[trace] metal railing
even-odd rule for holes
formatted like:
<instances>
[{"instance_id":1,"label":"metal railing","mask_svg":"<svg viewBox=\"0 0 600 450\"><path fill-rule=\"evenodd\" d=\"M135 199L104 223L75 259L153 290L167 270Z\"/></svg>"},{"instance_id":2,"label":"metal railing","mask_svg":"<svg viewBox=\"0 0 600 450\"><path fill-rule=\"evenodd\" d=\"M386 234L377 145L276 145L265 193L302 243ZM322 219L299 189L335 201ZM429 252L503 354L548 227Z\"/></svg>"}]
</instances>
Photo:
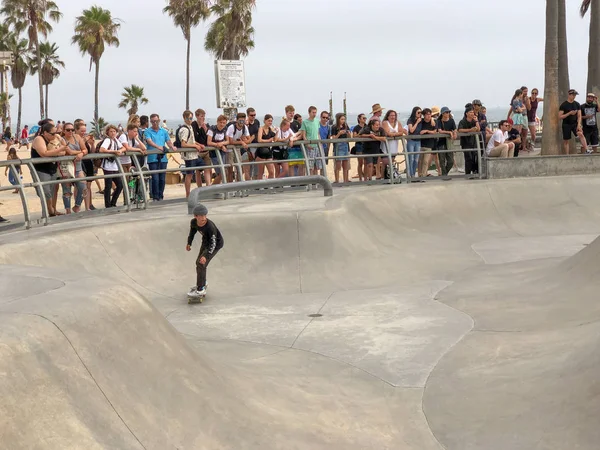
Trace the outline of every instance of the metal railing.
<instances>
[{"instance_id":1,"label":"metal railing","mask_svg":"<svg viewBox=\"0 0 600 450\"><path fill-rule=\"evenodd\" d=\"M481 132L459 133L458 136L476 136L476 147L471 149L432 150L407 152L407 140L438 139L448 139L448 134L413 135L388 138L383 142L381 154L351 154L340 156L326 156L322 148L323 144L349 143L372 142L371 138L357 138L301 141L294 142L294 148L300 147L303 158L280 160L242 161L239 146L227 146L233 154L233 165L224 161L220 149L208 147L204 150L214 151L218 164L207 167L185 167L145 170L139 160L140 152L125 152L124 156L131 156L133 172L126 172L119 158L107 153L92 153L85 156L81 160L113 159L117 166L117 173L81 177L59 178L53 180L41 181L35 166L44 163L58 163L62 161L74 161L74 156L51 157L0 161L0 168L8 166L17 184L0 187L0 192L8 190L17 190L22 204L25 226L28 230L32 225L31 211L25 189L34 188L40 200L42 225L49 224L49 214L43 188L47 185L53 186L65 183L85 182L103 179L120 178L123 185L125 211L131 211L132 205L128 181L133 176L143 181L139 185L144 201L138 208L146 209L149 194L142 177L173 172L185 173L217 168L220 172L223 185L230 183L227 176L227 169L231 168L238 180L231 189L221 187L221 192L229 192L255 190L265 186L264 180L254 180L241 183L244 177L243 168L247 166L298 162L307 169L317 162L321 162L321 172L329 184L326 193L331 188L326 169L328 161L374 158L387 160L386 169L390 178L378 180L370 180L362 183L375 184L395 184L403 181L394 177L394 158L403 156L406 167L406 181L410 183L418 178L411 175L408 165L410 160L409 156L416 157L425 154L451 153L473 151L477 153L478 169L478 177L482 179L482 155ZM404 150L390 155L388 141L404 141ZM32 182L23 182L16 166L24 166L28 168L32 178ZM287 147L283 142L250 144L248 149L264 147ZM299 177L292 177L280 185L303 185ZM168 162L167 152L152 150L145 153L161 155L160 162L165 158ZM309 157L307 146L316 147L317 151L315 157ZM175 153L190 153L190 149L178 149ZM267 183L270 187L281 184ZM350 184L359 184L357 181Z\"/></svg>"},{"instance_id":2,"label":"metal railing","mask_svg":"<svg viewBox=\"0 0 600 450\"><path fill-rule=\"evenodd\" d=\"M324 196L329 197L333 195L333 189L330 181L325 177L318 175L313 175L309 176L302 176L260 180L244 181L222 185L213 185L205 187L192 189L188 198L188 212L191 213L194 208L201 199L208 198L213 195L230 192L243 191L247 189L261 189L287 186L292 184L299 186L306 186L314 184L318 184L323 188Z\"/></svg>"}]
</instances>

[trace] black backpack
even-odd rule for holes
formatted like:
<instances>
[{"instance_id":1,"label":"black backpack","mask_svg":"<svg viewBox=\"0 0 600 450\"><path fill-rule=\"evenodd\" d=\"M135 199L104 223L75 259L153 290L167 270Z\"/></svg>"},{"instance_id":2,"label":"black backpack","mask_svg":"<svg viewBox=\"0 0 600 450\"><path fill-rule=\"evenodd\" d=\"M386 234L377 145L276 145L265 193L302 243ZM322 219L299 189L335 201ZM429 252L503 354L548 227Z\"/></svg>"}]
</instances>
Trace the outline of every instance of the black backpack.
<instances>
[{"instance_id":1,"label":"black backpack","mask_svg":"<svg viewBox=\"0 0 600 450\"><path fill-rule=\"evenodd\" d=\"M179 131L186 125L180 125L177 129L175 135L174 146L179 149L183 147L182 146L181 141L179 137Z\"/></svg>"}]
</instances>

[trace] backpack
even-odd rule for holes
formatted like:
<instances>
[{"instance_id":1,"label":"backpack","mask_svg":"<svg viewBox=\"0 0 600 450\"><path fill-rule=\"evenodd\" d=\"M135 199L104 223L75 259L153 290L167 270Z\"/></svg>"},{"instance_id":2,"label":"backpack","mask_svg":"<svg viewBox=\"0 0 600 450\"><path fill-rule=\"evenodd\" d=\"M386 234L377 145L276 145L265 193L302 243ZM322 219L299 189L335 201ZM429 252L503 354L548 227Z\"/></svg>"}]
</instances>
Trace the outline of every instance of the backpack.
<instances>
[{"instance_id":1,"label":"backpack","mask_svg":"<svg viewBox=\"0 0 600 450\"><path fill-rule=\"evenodd\" d=\"M100 149L105 139L104 137L103 139L98 142L95 147L92 147L92 149L91 153L100 153ZM94 159L93 161L95 169L96 168L101 168L101 167L103 163L104 159ZM108 146L107 150L111 150L112 143L112 139L111 139Z\"/></svg>"},{"instance_id":2,"label":"backpack","mask_svg":"<svg viewBox=\"0 0 600 450\"><path fill-rule=\"evenodd\" d=\"M176 148L181 149L182 147L181 141L179 135L180 130L185 127L185 125L181 125L176 129L175 136L174 145Z\"/></svg>"}]
</instances>

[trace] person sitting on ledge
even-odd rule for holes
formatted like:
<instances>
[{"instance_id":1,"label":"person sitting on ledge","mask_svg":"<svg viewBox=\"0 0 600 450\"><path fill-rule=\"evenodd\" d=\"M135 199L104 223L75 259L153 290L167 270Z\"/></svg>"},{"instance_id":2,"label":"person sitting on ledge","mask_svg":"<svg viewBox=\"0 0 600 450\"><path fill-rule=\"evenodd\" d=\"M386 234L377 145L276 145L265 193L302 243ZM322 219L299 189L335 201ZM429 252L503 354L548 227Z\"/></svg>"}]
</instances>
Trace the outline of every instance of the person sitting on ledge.
<instances>
[{"instance_id":1,"label":"person sitting on ledge","mask_svg":"<svg viewBox=\"0 0 600 450\"><path fill-rule=\"evenodd\" d=\"M490 139L486 148L486 155L488 158L493 157L512 158L514 154L515 143L511 142L505 142L508 137L508 128L511 126L506 119L499 122L499 128L495 131Z\"/></svg>"}]
</instances>

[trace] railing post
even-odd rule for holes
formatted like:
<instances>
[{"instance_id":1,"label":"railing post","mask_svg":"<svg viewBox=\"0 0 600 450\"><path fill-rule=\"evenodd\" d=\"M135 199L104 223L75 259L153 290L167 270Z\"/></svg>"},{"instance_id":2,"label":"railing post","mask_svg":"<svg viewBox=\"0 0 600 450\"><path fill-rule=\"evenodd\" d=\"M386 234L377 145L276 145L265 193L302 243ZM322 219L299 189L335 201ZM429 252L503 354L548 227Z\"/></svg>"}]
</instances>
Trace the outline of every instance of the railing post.
<instances>
[{"instance_id":1,"label":"railing post","mask_svg":"<svg viewBox=\"0 0 600 450\"><path fill-rule=\"evenodd\" d=\"M27 197L25 193L23 183L21 177L16 168L14 163L10 163L9 168L13 176L18 183L18 189L23 208L24 216L24 220L26 229L31 229L31 218L28 203Z\"/></svg>"},{"instance_id":2,"label":"railing post","mask_svg":"<svg viewBox=\"0 0 600 450\"><path fill-rule=\"evenodd\" d=\"M41 183L40 179L34 164L30 160L26 164L30 171L32 178L34 187L36 190L41 202L41 208L43 223L44 226L48 224L48 220L49 214L46 199L44 194L43 187L40 183Z\"/></svg>"},{"instance_id":3,"label":"railing post","mask_svg":"<svg viewBox=\"0 0 600 450\"><path fill-rule=\"evenodd\" d=\"M123 186L123 191L125 198L125 205L129 213L131 209L130 195L127 177L123 169L123 166L119 158L120 157L115 157L116 163L119 171Z\"/></svg>"},{"instance_id":4,"label":"railing post","mask_svg":"<svg viewBox=\"0 0 600 450\"><path fill-rule=\"evenodd\" d=\"M408 141L409 141L405 136L401 136L404 142L404 149L403 153L405 158L405 168L407 184L411 184L412 182L412 176L410 173L411 169L410 168L410 153L408 149Z\"/></svg>"},{"instance_id":5,"label":"railing post","mask_svg":"<svg viewBox=\"0 0 600 450\"><path fill-rule=\"evenodd\" d=\"M482 160L481 147L481 143L480 138L481 140L481 134L477 132L476 139L477 154L478 160L478 171L479 179L482 179Z\"/></svg>"},{"instance_id":6,"label":"railing post","mask_svg":"<svg viewBox=\"0 0 600 450\"><path fill-rule=\"evenodd\" d=\"M322 164L322 172L323 176L328 179L327 172L327 163L328 161L325 155L325 151L323 148L324 144L320 143L316 144L318 145L319 153ZM325 144L329 145L329 143Z\"/></svg>"},{"instance_id":7,"label":"railing post","mask_svg":"<svg viewBox=\"0 0 600 450\"><path fill-rule=\"evenodd\" d=\"M133 157L134 166L135 166L137 174L134 171L134 174L138 176L138 185L139 187L141 182L141 189L144 200L142 209L147 209L148 193L146 187L145 178L144 174L142 170L143 165L141 165L137 157ZM136 194L137 196L137 191Z\"/></svg>"},{"instance_id":8,"label":"railing post","mask_svg":"<svg viewBox=\"0 0 600 450\"><path fill-rule=\"evenodd\" d=\"M310 170L310 162L306 148L304 143L302 142L300 145L305 161L305 175L311 175Z\"/></svg>"},{"instance_id":9,"label":"railing post","mask_svg":"<svg viewBox=\"0 0 600 450\"><path fill-rule=\"evenodd\" d=\"M387 169L383 169L385 170L383 171L388 170L389 176L390 184L394 184L393 176L392 161L390 151L389 153L388 139L386 138L387 139L383 142L384 144L384 154L387 155L388 164L387 165ZM383 174L384 180L385 178L385 174Z\"/></svg>"}]
</instances>

